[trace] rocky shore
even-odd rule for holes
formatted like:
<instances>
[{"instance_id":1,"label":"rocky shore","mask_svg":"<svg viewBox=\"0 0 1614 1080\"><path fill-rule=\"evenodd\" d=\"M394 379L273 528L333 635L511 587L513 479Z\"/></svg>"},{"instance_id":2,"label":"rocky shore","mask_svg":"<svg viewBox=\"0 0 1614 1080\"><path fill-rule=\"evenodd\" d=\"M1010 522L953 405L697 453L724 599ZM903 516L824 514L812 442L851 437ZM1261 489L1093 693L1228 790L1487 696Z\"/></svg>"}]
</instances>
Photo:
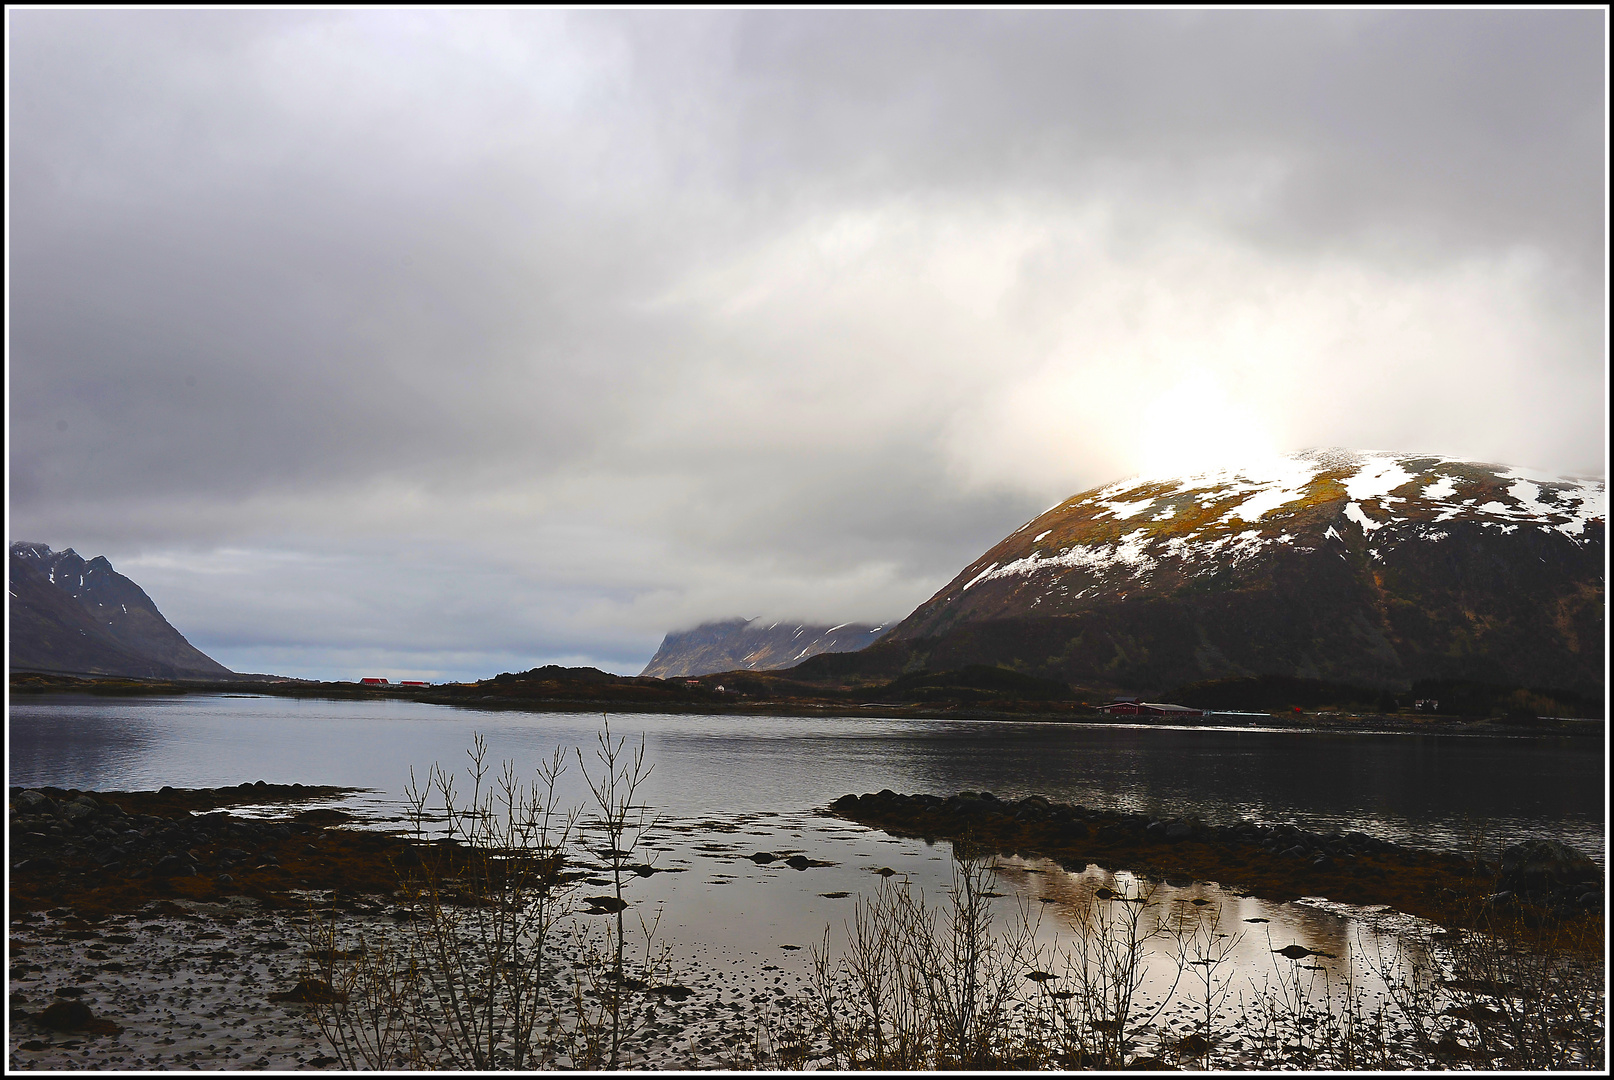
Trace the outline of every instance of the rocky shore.
<instances>
[{"instance_id":1,"label":"rocky shore","mask_svg":"<svg viewBox=\"0 0 1614 1080\"><path fill-rule=\"evenodd\" d=\"M14 1068L304 1068L331 1065L300 1005L271 1003L267 995L292 984L304 960L298 918L306 915L310 889L339 887L350 918L374 917L383 910L368 893L380 893L402 841L380 835L325 828L347 816L333 810L296 810L298 802L341 796L345 789L257 784L222 789L92 793L52 788L10 791L9 1064ZM286 820L255 820L222 812L224 806L286 803Z\"/></svg>"},{"instance_id":2,"label":"rocky shore","mask_svg":"<svg viewBox=\"0 0 1614 1080\"><path fill-rule=\"evenodd\" d=\"M312 945L326 919L344 942L387 940L405 932L413 915L398 892L400 873L428 853L451 868L460 848L444 843L427 852L407 837L345 826L346 813L309 804L341 797L343 789L256 784L219 789L97 793L47 788L10 791L9 1066L14 1069L338 1068L314 1024L302 985L320 954ZM1385 905L1447 925L1487 910L1598 921L1602 903L1602 871L1583 856L1551 842L1516 846L1495 866L1478 866L1455 855L1403 847L1357 833L1327 836L1284 826L1212 826L1187 818L1155 818L1060 805L1039 796L1009 802L984 793L907 796L888 791L836 800L834 814L899 835L954 841L962 850L1048 856L1077 870L1092 865L1205 881L1275 900L1317 896L1361 906ZM684 995L658 1003L658 1019L632 1051L634 1068L742 1066L756 1002L777 1002L781 973L776 963L730 968L718 949L678 976ZM800 869L826 865L805 855L768 852L732 857Z\"/></svg>"},{"instance_id":3,"label":"rocky shore","mask_svg":"<svg viewBox=\"0 0 1614 1080\"><path fill-rule=\"evenodd\" d=\"M304 803L341 797L348 789L259 783L217 789L116 792L12 788L10 793L9 1026L8 1069L334 1069L342 1066L311 1017L310 975L330 977L331 939L343 950L388 940L402 946L415 914L399 893L400 874L429 855L435 868L452 875L464 849L436 840L429 853L408 837L346 826L349 814ZM777 992L772 964L757 972L731 969L723 957L712 957L677 976L680 984L657 990L654 1021L623 1047L623 1063L636 1068L744 1068L755 1023L738 1001ZM248 806L269 817L244 817L225 810Z\"/></svg>"},{"instance_id":4,"label":"rocky shore","mask_svg":"<svg viewBox=\"0 0 1614 1080\"><path fill-rule=\"evenodd\" d=\"M397 887L392 859L407 858L409 845L402 838L375 832L326 829L349 816L335 809L294 809L297 802L338 797L348 789L256 783L218 789L94 793L50 788L10 792L11 903L13 912L68 908L81 917L134 913L154 901L181 899L213 901L244 895L273 908L299 905L289 890L336 889L345 894L386 893ZM267 803L290 804L283 819L258 820L224 812L225 807Z\"/></svg>"},{"instance_id":5,"label":"rocky shore","mask_svg":"<svg viewBox=\"0 0 1614 1080\"><path fill-rule=\"evenodd\" d=\"M889 791L840 797L830 807L836 815L898 835L946 840L985 853L1042 855L1078 870L1092 864L1162 877L1210 880L1277 902L1308 896L1361 906L1385 906L1447 926L1471 925L1487 911L1510 909L1529 919L1589 920L1601 917L1604 873L1590 857L1549 840L1515 845L1494 865L1456 854L1399 845L1358 832L1320 834L1288 825L1209 825L1192 818L1162 818L1059 804L1037 794L1011 803L986 792L964 792L945 797L928 794L905 795Z\"/></svg>"}]
</instances>

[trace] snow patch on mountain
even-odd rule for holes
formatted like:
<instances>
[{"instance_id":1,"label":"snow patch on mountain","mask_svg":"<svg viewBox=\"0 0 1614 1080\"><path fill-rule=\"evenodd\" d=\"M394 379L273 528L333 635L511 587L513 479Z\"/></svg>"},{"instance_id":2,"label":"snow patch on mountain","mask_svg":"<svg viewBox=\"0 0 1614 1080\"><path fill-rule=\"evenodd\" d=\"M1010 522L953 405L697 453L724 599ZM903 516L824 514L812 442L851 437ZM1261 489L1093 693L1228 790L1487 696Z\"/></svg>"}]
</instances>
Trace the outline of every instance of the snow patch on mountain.
<instances>
[{"instance_id":1,"label":"snow patch on mountain","mask_svg":"<svg viewBox=\"0 0 1614 1080\"><path fill-rule=\"evenodd\" d=\"M1347 496L1357 502L1376 499L1382 502L1393 501L1388 498L1391 492L1417 479L1417 474L1407 472L1395 457L1383 458L1369 458L1355 475L1343 481Z\"/></svg>"},{"instance_id":2,"label":"snow patch on mountain","mask_svg":"<svg viewBox=\"0 0 1614 1080\"><path fill-rule=\"evenodd\" d=\"M1345 517L1358 524L1366 535L1377 529L1382 528L1385 523L1374 521L1366 515L1358 503L1353 501L1347 504L1343 512Z\"/></svg>"},{"instance_id":3,"label":"snow patch on mountain","mask_svg":"<svg viewBox=\"0 0 1614 1080\"><path fill-rule=\"evenodd\" d=\"M1145 529L1137 529L1115 544L1077 545L1051 556L1043 556L1036 553L1000 566L989 566L963 587L965 591L982 581L1033 573L1043 570L1080 568L1103 573L1115 567L1131 568L1133 578L1143 576L1157 565L1157 561L1144 552L1149 540Z\"/></svg>"},{"instance_id":4,"label":"snow patch on mountain","mask_svg":"<svg viewBox=\"0 0 1614 1080\"><path fill-rule=\"evenodd\" d=\"M1034 552L988 565L963 585L961 593L990 580L1082 569L1102 579L1146 579L1167 559L1190 577L1222 570L1281 545L1294 545L1298 537L1282 528L1284 508L1303 502L1316 505L1345 494L1340 516L1376 540L1369 557L1382 558L1383 545L1411 539L1439 542L1451 534L1434 524L1463 520L1511 533L1524 526L1562 534L1579 544L1593 521L1606 520L1606 484L1598 480L1544 476L1524 470L1448 457L1330 449L1307 451L1250 466L1221 468L1183 476L1136 476L1067 500L1051 510L1065 516L1087 510L1087 519L1097 524L1141 519L1140 526L1113 540L1076 542L1057 552ZM1215 519L1195 526L1179 519L1182 508L1222 511ZM1490 492L1503 483L1504 498L1458 498L1477 483ZM1338 529L1329 524L1321 539L1344 540ZM1039 543L1054 530L1044 526L1031 543ZM1331 481L1339 488L1319 487Z\"/></svg>"}]
</instances>

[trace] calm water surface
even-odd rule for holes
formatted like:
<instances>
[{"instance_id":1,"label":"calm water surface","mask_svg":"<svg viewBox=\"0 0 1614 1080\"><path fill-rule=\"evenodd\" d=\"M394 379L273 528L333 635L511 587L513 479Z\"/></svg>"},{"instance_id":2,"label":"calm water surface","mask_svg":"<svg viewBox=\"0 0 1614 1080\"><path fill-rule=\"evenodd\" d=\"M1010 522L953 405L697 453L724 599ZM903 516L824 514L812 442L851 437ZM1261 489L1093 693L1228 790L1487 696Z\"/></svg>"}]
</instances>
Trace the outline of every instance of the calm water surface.
<instances>
[{"instance_id":1,"label":"calm water surface","mask_svg":"<svg viewBox=\"0 0 1614 1080\"><path fill-rule=\"evenodd\" d=\"M1497 845L1528 837L1558 837L1603 860L1604 753L1601 739L1478 738L957 721L624 714L611 719L612 733L643 744L653 770L643 796L662 818L646 843L656 865L675 871L632 883L635 907L685 962L746 993L766 985L800 985L808 951L829 927L838 944L857 898L872 893L886 867L939 901L951 879L950 847L897 838L820 813L837 796L889 788L904 793L989 790L1007 799L1034 793L1099 808L1296 824L1306 829L1355 829L1397 841L1462 849L1478 827ZM433 763L464 769L474 732L486 738L491 763L512 760L526 774L557 747L580 747L590 767L602 718L592 714L483 712L397 701L357 702L235 696L148 699L54 698L14 701L9 713L9 784L110 790L222 786L257 780L365 788L339 803L381 826L399 821L412 768L421 779ZM1151 920L1191 917L1243 935L1232 957L1253 992L1292 965L1272 952L1294 942L1331 955L1306 964L1307 978L1368 984L1382 958L1397 949L1395 918L1319 903L1273 904L1204 882L1157 884ZM1100 885L1127 893L1152 887L1116 867L1070 871L1044 860L1014 859L998 870L1005 905L1024 905L1039 922L1038 939L1047 944L1069 939L1070 926ZM832 865L801 871L748 859L756 851L805 855ZM587 795L575 754L560 793L565 804L581 805Z\"/></svg>"},{"instance_id":2,"label":"calm water surface","mask_svg":"<svg viewBox=\"0 0 1614 1080\"><path fill-rule=\"evenodd\" d=\"M1550 835L1603 859L1605 774L1603 741L1586 738L1505 738L953 721L622 714L611 719L613 732L644 743L654 770L646 797L664 813L676 816L812 810L845 793L891 789L905 793L989 790L1007 799L1035 793L1099 808L1289 823L1312 829L1355 829L1396 841L1461 849L1477 829L1499 843ZM473 731L486 737L491 757L529 767L558 746L592 748L601 720L595 714L484 712L398 701L356 702L260 697L189 697L154 699L58 698L14 701L10 710L10 784L110 789L217 786L255 780L368 787L382 800L399 798L413 769L422 776L431 763L464 764ZM574 759L571 795L583 794Z\"/></svg>"}]
</instances>

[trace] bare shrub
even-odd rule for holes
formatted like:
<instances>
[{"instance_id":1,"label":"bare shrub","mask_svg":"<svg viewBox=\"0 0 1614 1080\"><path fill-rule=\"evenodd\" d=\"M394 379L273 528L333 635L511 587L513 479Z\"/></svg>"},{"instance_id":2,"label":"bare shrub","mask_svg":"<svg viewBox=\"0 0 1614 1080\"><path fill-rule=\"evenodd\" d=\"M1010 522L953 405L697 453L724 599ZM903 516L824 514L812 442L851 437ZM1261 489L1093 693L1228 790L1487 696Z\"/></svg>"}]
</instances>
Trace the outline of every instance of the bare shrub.
<instances>
[{"instance_id":1,"label":"bare shrub","mask_svg":"<svg viewBox=\"0 0 1614 1080\"><path fill-rule=\"evenodd\" d=\"M666 969L666 951L654 951L656 920L638 919L645 942L642 962L631 972L627 965L624 889L635 872L634 855L654 816L635 800L649 772L642 744L630 755L606 723L600 738L594 770L577 754L595 803L593 817L560 806L555 792L569 756L560 749L537 767L532 783L522 782L509 762L490 780L485 740L478 734L469 752L471 791L462 797L454 773L434 764L422 783L412 773L407 793L412 843L399 863L399 926L346 932L334 908L312 922L304 983L329 988L306 996L316 1025L344 1068L376 1070L400 1067L490 1070L571 1066L587 1068L615 1067L645 1010L631 1009L628 999ZM574 914L581 858L590 854L602 861L615 886L609 898L591 898L589 912L614 914L613 926L600 933L585 924L559 925Z\"/></svg>"}]
</instances>

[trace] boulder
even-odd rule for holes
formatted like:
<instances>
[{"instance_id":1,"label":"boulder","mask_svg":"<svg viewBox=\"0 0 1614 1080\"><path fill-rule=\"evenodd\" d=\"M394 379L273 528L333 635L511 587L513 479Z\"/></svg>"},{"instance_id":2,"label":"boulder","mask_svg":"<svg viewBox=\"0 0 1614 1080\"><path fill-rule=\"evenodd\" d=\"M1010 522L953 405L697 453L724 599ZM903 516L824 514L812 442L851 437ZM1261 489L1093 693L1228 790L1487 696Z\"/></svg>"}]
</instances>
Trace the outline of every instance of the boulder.
<instances>
[{"instance_id":1,"label":"boulder","mask_svg":"<svg viewBox=\"0 0 1614 1080\"><path fill-rule=\"evenodd\" d=\"M1503 852L1501 862L1501 885L1505 889L1527 894L1541 894L1567 885L1599 882L1602 876L1600 869L1590 858L1568 845L1552 840L1539 840L1514 845Z\"/></svg>"},{"instance_id":2,"label":"boulder","mask_svg":"<svg viewBox=\"0 0 1614 1080\"><path fill-rule=\"evenodd\" d=\"M94 1016L91 1009L80 1000L69 999L55 1002L42 1011L36 1018L41 1025L49 1029L64 1032L80 1032L115 1035L122 1032L122 1027L111 1021Z\"/></svg>"},{"instance_id":3,"label":"boulder","mask_svg":"<svg viewBox=\"0 0 1614 1080\"><path fill-rule=\"evenodd\" d=\"M298 982L292 990L269 994L270 1002L289 1002L311 1004L323 1004L342 1003L347 1001L347 995L333 988L329 983L316 979L305 979Z\"/></svg>"},{"instance_id":4,"label":"boulder","mask_svg":"<svg viewBox=\"0 0 1614 1080\"><path fill-rule=\"evenodd\" d=\"M189 876L195 874L196 868L190 860L182 856L174 855L167 855L160 859L152 868L152 873L159 877L166 877Z\"/></svg>"}]
</instances>

